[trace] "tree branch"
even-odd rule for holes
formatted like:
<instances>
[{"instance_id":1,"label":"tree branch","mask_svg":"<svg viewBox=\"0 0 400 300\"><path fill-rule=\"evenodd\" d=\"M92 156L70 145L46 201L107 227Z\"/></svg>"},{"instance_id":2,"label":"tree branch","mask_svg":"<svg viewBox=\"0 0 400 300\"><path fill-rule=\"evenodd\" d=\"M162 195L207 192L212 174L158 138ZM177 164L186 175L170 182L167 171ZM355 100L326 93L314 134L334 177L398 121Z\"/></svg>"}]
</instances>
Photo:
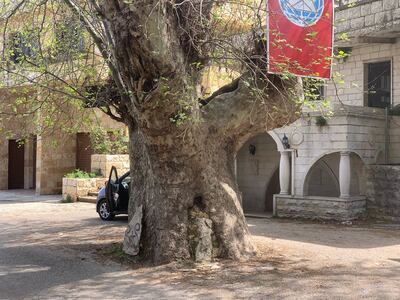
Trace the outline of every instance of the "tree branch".
<instances>
[{"instance_id":1,"label":"tree branch","mask_svg":"<svg viewBox=\"0 0 400 300\"><path fill-rule=\"evenodd\" d=\"M207 124L222 133L223 135L241 140L246 139L255 134L292 123L297 117L297 113L299 110L299 102L296 102L296 97L299 97L298 88L298 83L294 80L284 80L274 75L270 75L268 82L257 82L248 76L244 76L239 79L237 89L227 93L218 94L202 109L204 118Z\"/></svg>"}]
</instances>

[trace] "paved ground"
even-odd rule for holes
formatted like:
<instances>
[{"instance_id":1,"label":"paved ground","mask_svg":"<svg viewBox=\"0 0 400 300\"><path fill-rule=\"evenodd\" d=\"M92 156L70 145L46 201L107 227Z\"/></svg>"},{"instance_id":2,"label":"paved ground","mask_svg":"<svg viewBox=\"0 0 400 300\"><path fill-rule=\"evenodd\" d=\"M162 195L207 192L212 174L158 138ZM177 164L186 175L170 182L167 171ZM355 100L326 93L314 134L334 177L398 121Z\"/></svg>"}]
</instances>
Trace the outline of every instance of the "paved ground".
<instances>
[{"instance_id":1,"label":"paved ground","mask_svg":"<svg viewBox=\"0 0 400 300\"><path fill-rule=\"evenodd\" d=\"M393 224L360 224L349 226L269 219L249 219L249 224L260 253L256 259L243 263L221 262L195 268L176 264L161 267L127 266L110 259L118 255L117 246L121 241L127 220L122 217L113 222L101 222L95 212L93 204L82 203L66 204L51 202L0 202L0 299L156 299L186 299L190 298L207 299L312 299L400 299L400 226Z\"/></svg>"},{"instance_id":2,"label":"paved ground","mask_svg":"<svg viewBox=\"0 0 400 300\"><path fill-rule=\"evenodd\" d=\"M57 201L61 200L61 195L36 195L34 190L30 189L32 190L0 190L0 204L11 201L14 202L28 202L49 201Z\"/></svg>"}]
</instances>

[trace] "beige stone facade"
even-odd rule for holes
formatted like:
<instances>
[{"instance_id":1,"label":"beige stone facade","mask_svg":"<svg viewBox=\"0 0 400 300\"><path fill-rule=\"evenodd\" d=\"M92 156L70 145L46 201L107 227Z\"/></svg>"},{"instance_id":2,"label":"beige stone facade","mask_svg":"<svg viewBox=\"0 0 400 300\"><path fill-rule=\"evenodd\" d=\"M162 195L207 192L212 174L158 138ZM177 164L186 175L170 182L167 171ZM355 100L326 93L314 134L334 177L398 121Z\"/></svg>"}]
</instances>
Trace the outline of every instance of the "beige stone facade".
<instances>
[{"instance_id":1,"label":"beige stone facade","mask_svg":"<svg viewBox=\"0 0 400 300\"><path fill-rule=\"evenodd\" d=\"M101 154L93 154L91 162L91 171L94 173L101 173L104 177L108 177L110 173L112 166L116 167L119 177L128 171L129 171L130 167L129 155L121 155Z\"/></svg>"},{"instance_id":2,"label":"beige stone facade","mask_svg":"<svg viewBox=\"0 0 400 300\"><path fill-rule=\"evenodd\" d=\"M0 189L9 189L10 177L21 177L23 184L18 186L18 188L29 189L36 189L36 194L57 194L61 193L63 176L77 168L77 159L80 154L77 144L77 134L68 134L58 129L49 130L41 135L34 135L35 128L39 123L37 121L38 114L34 115L26 116L24 118L14 117L0 121ZM125 130L126 126L113 120L101 112L97 109L87 109L84 113L89 115L93 123L98 124L107 130ZM17 97L21 97L16 93L11 93L6 89L2 89L0 95L0 100L4 103L12 103ZM23 156L15 156L14 153L9 153L10 144L24 137L24 143L21 145ZM89 133L91 129L82 125L78 132L83 133ZM10 166L17 166L21 170L9 169ZM75 116L79 122L80 116ZM25 96L29 97L29 93Z\"/></svg>"},{"instance_id":3,"label":"beige stone facade","mask_svg":"<svg viewBox=\"0 0 400 300\"><path fill-rule=\"evenodd\" d=\"M89 192L93 192L97 191L104 186L107 179L105 178L86 178L82 179L76 178L62 178L62 196L65 201L69 196L73 202L77 201L79 197L83 197L87 196Z\"/></svg>"},{"instance_id":4,"label":"beige stone facade","mask_svg":"<svg viewBox=\"0 0 400 300\"><path fill-rule=\"evenodd\" d=\"M0 189L7 189L8 187L8 147L5 146L6 142L5 140L1 141L0 142Z\"/></svg>"}]
</instances>

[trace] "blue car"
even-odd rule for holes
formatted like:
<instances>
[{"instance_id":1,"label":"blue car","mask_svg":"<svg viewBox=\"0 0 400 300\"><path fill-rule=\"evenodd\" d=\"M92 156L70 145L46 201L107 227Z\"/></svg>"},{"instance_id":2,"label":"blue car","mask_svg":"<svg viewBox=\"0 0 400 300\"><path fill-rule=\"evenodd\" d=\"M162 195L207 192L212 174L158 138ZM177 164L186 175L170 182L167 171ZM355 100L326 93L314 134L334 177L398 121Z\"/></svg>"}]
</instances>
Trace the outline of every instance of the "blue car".
<instances>
[{"instance_id":1,"label":"blue car","mask_svg":"<svg viewBox=\"0 0 400 300\"><path fill-rule=\"evenodd\" d=\"M115 215L124 214L128 213L129 198L130 184L131 180L130 176L130 172L125 173L124 175L119 178L116 169L113 165L109 175L109 179L104 187L99 191L97 198L96 210L102 220L108 221L113 219Z\"/></svg>"}]
</instances>

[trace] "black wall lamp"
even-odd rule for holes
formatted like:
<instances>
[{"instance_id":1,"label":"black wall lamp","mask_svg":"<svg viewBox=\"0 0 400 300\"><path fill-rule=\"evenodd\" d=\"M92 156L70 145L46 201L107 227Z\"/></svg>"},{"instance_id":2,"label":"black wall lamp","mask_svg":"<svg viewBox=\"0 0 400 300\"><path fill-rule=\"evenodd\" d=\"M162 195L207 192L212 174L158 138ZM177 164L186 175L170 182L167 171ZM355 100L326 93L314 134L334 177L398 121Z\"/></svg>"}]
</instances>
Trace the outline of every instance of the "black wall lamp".
<instances>
[{"instance_id":1,"label":"black wall lamp","mask_svg":"<svg viewBox=\"0 0 400 300\"><path fill-rule=\"evenodd\" d=\"M252 144L250 144L249 147L249 152L251 155L255 155L256 151L256 146Z\"/></svg>"},{"instance_id":2,"label":"black wall lamp","mask_svg":"<svg viewBox=\"0 0 400 300\"><path fill-rule=\"evenodd\" d=\"M284 132L284 135L282 139L282 142L284 149L290 149L289 139L288 138Z\"/></svg>"}]
</instances>

